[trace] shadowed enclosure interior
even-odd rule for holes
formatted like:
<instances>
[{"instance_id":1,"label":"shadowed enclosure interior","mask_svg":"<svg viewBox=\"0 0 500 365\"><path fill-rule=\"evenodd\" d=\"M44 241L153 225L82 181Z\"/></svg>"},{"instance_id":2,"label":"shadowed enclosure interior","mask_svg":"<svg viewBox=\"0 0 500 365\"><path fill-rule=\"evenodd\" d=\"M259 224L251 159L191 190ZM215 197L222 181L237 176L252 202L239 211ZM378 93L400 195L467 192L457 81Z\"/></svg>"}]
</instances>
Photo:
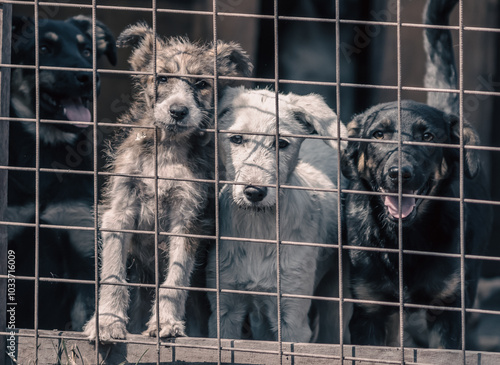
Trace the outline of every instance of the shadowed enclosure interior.
<instances>
[{"instance_id":1,"label":"shadowed enclosure interior","mask_svg":"<svg viewBox=\"0 0 500 365\"><path fill-rule=\"evenodd\" d=\"M398 344L391 347L354 346L349 343L347 324L350 308L355 301L348 291L347 267L348 251L354 249L341 233L344 228L342 198L338 199L338 242L331 245L338 249L336 268L339 296L315 298L338 303L339 342L335 344L292 344L281 341L281 298L305 298L284 292L279 269L276 278L278 289L275 293L254 292L250 294L275 297L278 304L278 341L231 340L201 337L163 339L133 334L113 346L89 343L81 333L68 328L40 328L39 307L44 288L54 283L88 286L95 298L101 284L97 269L87 278L40 274L40 235L67 236L77 231L90 235L94 252L99 252L100 227L98 220L72 225L56 225L45 222L42 202L51 197L39 197L40 185L47 176L73 175L92 183L92 216L101 218L101 190L112 173L107 170L105 151L116 135L138 127L116 123L118 118L127 110L133 95L131 76L137 75L127 64L130 48L118 48L116 66L93 53L90 69L67 66L40 65L38 45L33 65L11 63L11 15L31 16L36 28L47 20L63 20L81 13L92 19L92 50L98 49L96 20L103 22L116 38L127 25L145 20L160 36L184 36L205 42L232 41L239 43L252 59L254 71L251 77L217 76L218 67L215 61L212 74L201 76L214 81L214 128L206 131L217 141L227 132L218 127L218 98L223 92L217 85L217 80L232 80L236 84L304 95L313 92L321 95L345 125L355 114L381 102L409 99L425 102L427 90L422 86L425 67L422 33L425 27L422 23L423 2L407 0L348 1L218 0L154 0L138 2L130 0L99 1L95 0L27 1L2 1L0 135L0 348L7 348L14 332L15 354L21 363L123 363L160 363L181 361L195 363L353 363L367 361L390 364L458 363L469 364L495 364L500 362L500 250L497 239L500 228L500 172L495 168L500 162L500 127L496 121L499 110L500 84L499 78L500 10L498 4L475 4L471 1L461 0L452 15L450 29L452 33L459 84L460 119L467 119L482 137L480 146L452 146L462 155L471 148L479 151L491 197L489 201L473 201L460 193L458 198L438 198L455 201L460 210L467 204L489 204L495 210L492 237L486 255L468 255L464 253L409 252L400 244L398 249L373 249L400 255L431 255L462 260L461 281L464 282L464 267L469 260L482 260L483 270L475 306L450 308L440 305L421 305L400 300L388 303L372 302L398 308L400 319L406 309L453 310L470 317L468 325L461 320L462 334L466 340L460 350L422 349L401 343L409 334L396 322ZM55 122L40 117L40 72L44 70L88 71L92 74L91 118L81 143L71 150L66 150L65 164L43 166L39 154L40 125ZM29 221L7 219L7 174L24 170L34 178L33 216ZM32 118L16 118L9 114L9 76L17 69L33 70L36 101ZM15 123L32 123L37 141L33 146L35 166L10 166L8 157L8 143L25 143L8 139L9 126ZM33 323L27 328L8 329L10 307L24 305L9 300L8 287L14 274L16 285L28 282L33 291ZM8 231L29 230L26 238L33 252L32 275L18 274L5 263L19 264L23 251L10 252ZM315 242L296 242L277 239L249 239L248 244L276 245L278 264L280 247L297 245L326 246ZM246 291L206 287L201 280L195 287L181 289L198 293L215 293L217 300L225 293L249 295ZM214 181L199 181L213 186L215 191L235 181L224 181L218 157L220 152L216 142L214 147L216 172ZM198 236L218 247L221 237L219 206L216 192L214 235ZM155 230L137 234L154 236L156 247L155 265L158 269L158 242L172 234L160 230L155 206ZM149 284L127 283L131 287L148 287L158 292L162 281L158 272ZM277 193L276 237L280 236L280 197ZM299 189L282 181L276 172L276 189ZM411 325L416 332L421 318L404 318L404 326ZM339 188L325 190L338 195L362 193ZM91 160L90 169L78 169L81 157ZM327 137L284 134L288 137L331 139ZM158 182L165 176L136 176ZM12 364L10 357L1 355L0 364ZM99 255L93 255L93 267L99 268ZM277 118L275 139L282 137ZM330 152L340 157L341 147ZM77 122L55 121L69 126ZM40 34L33 33L37 45ZM460 179L466 178L461 170Z\"/></svg>"}]
</instances>

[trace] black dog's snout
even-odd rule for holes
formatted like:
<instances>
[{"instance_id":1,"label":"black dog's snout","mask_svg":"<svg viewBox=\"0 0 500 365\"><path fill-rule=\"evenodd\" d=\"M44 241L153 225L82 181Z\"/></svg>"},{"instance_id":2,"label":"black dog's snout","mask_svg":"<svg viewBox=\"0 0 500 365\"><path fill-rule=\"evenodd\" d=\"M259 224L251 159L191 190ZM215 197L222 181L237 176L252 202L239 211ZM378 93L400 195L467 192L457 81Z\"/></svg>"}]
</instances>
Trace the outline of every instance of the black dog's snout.
<instances>
[{"instance_id":1,"label":"black dog's snout","mask_svg":"<svg viewBox=\"0 0 500 365\"><path fill-rule=\"evenodd\" d=\"M245 187L244 192L244 193L248 200L255 203L261 201L266 197L267 193L267 188L265 187L259 187L250 185Z\"/></svg>"},{"instance_id":2,"label":"black dog's snout","mask_svg":"<svg viewBox=\"0 0 500 365\"><path fill-rule=\"evenodd\" d=\"M92 74L87 72L77 72L75 76L77 80L80 84L84 86L88 85L92 83Z\"/></svg>"},{"instance_id":3,"label":"black dog's snout","mask_svg":"<svg viewBox=\"0 0 500 365\"><path fill-rule=\"evenodd\" d=\"M401 169L401 175L403 180L410 180L413 176L413 170L411 166L402 166ZM391 167L388 173L391 180L396 181L398 180L399 176L399 168L397 167Z\"/></svg>"},{"instance_id":4,"label":"black dog's snout","mask_svg":"<svg viewBox=\"0 0 500 365\"><path fill-rule=\"evenodd\" d=\"M169 112L172 118L178 121L182 120L183 119L189 114L189 110L186 106L178 104L172 104L170 107Z\"/></svg>"}]
</instances>

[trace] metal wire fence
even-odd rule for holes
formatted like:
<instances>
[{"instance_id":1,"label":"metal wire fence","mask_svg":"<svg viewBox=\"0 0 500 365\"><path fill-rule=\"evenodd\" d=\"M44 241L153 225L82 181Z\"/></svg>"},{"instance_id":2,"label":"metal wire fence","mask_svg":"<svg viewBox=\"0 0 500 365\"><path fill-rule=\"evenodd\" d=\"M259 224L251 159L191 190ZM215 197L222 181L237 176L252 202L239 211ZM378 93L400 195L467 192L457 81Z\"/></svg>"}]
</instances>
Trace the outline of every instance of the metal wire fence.
<instances>
[{"instance_id":1,"label":"metal wire fence","mask_svg":"<svg viewBox=\"0 0 500 365\"><path fill-rule=\"evenodd\" d=\"M464 209L466 204L490 204L492 207L500 206L500 200L481 200L467 198L463 190L464 171L460 173L461 187L458 198L429 196L425 200L450 201L460 204L460 251L456 253L428 252L403 248L372 248L351 245L342 233L345 228L343 194L385 194L342 188L340 168L336 176L338 189L297 187L284 180L279 173L280 154L276 147L275 183L267 186L278 191L304 189L338 195L337 243L299 242L279 238L283 229L279 208L283 205L278 193L276 199L275 238L267 239L245 238L248 244L276 245L276 292L221 289L218 250L221 242L241 239L221 235L218 194L214 196L215 214L214 234L200 235L163 232L159 225L158 184L166 180L177 180L158 176L156 157L154 162L156 173L153 175L122 175L103 169L102 146L116 131L155 128L114 122L113 117L125 110L131 97L127 90L119 96L121 91L110 86L116 79L124 84L129 76L146 75L156 78L158 73L131 71L99 64L96 50L98 49L97 18L109 26L116 36L123 28L113 28L113 14L127 14L126 18L137 21L149 18L153 32L161 34L169 18L177 16L198 21L201 19L210 25L203 30L212 35L205 38L216 43L225 20L267 22L272 32L253 38L253 47L257 48L263 37L272 39L272 48L262 51L268 55L267 72L249 77L220 76L215 56L213 61L213 73L195 77L213 80L214 127L206 130L215 138L215 179L183 179L212 185L218 193L223 185L236 185L243 183L224 179L219 160L219 138L230 131L220 129L218 99L225 91L218 86L218 80L229 80L247 85L268 86L277 92L288 87L317 87L334 91L334 98L327 101L335 106L336 115L343 116L348 111L348 119L355 107L346 105L341 93L353 90L370 90L374 100L382 99L377 95L391 91L400 108L405 95L421 95L432 90L459 94L461 124L469 110L468 97L481 101L500 96L494 88L486 91L464 87L468 45L463 41L467 34L497 35L500 29L482 26L469 26L464 23L464 1L458 3L458 25L434 27L451 30L458 35L458 73L461 76L458 90L429 89L404 83L405 69L402 59L407 45L402 42L403 31L422 31L427 25L403 21L403 8L412 1L383 1L378 13L370 13L375 20L355 19L343 16L342 6L349 7L346 1L336 0L327 2L333 16L282 15L283 1L269 0L266 7L256 1L248 12L239 11L242 2L237 0L180 3L152 0L147 2L96 1L1 1L4 10L2 47L10 47L5 26L10 21L10 14L4 12L13 5L14 11L31 12L34 24L34 64L12 64L2 48L2 115L0 116L0 128L17 123L32 124L35 138L33 166L16 166L0 160L0 173L29 172L34 178L34 198L29 219L14 220L0 216L0 228L10 232L28 230L33 236L33 275L16 272L25 252L13 251L7 242L13 238L0 231L0 283L33 283L32 331L9 326L9 319L17 322L8 310L23 305L2 294L1 318L6 320L0 334L5 341L6 352L32 363L120 363L110 352L119 352L127 361L157 363L190 361L194 363L360 363L368 360L376 363L401 364L448 363L454 360L466 364L498 363L500 355L493 352L500 348L499 344L491 353L484 352L484 348L467 348L469 332L475 330L466 325L466 316L487 317L494 323L500 321L500 307L466 307L463 299L459 308L435 302L429 305L410 303L404 297L403 277L404 255L433 256L460 260L461 297L465 295L465 263L471 259L492 263L500 261L494 254L472 255L465 252ZM222 338L220 326L217 326L217 339L188 338L168 340L132 334L112 347L96 342L92 345L78 332L65 331L67 328L57 328L61 332L50 332L40 326L41 300L57 299L43 296L40 291L45 283L60 283L68 287L80 285L93 288L93 298L90 298L98 309L99 288L104 285L123 285L131 288L152 288L156 294L165 287L199 293L215 293L220 324L220 295L236 294L237 295L272 296L276 300L277 340L268 342L228 341ZM93 255L93 277L63 277L40 274L46 257L40 252L40 237L46 232L86 232L91 237L93 252L100 252L99 237L103 232L128 233L155 237L154 283L102 283L99 276L100 255ZM82 169L72 164L63 167L45 164L40 158L41 126L82 124L81 121L43 119L41 115L40 72L45 71L92 72L91 121L82 123L89 126L84 149L75 153L91 158L91 169ZM154 181L156 204L154 230L100 228L101 206L99 204L104 181L115 175ZM282 71L282 22L332 25L335 35L321 45L332 50L335 80L323 81L296 78ZM337 249L339 289L337 297L300 295L284 292L279 252L287 245ZM167 287L161 284L160 239L173 236L210 240L216 248L216 287ZM93 55L90 68L47 65L40 62L40 23L66 13L90 14ZM346 259L351 249L398 255L399 296L397 301L361 300L349 296ZM311 299L340 304L337 315L338 343L302 345L283 342L283 298ZM55 224L44 219L45 202L51 197L39 196L45 176L77 176L92 180L92 224ZM407 345L405 334L408 308L461 313L461 350L437 350L427 353ZM353 303L378 304L397 308L399 325L396 326L399 345L387 349L349 345L347 321ZM356 55L381 36L381 29L395 33L396 47L385 51L393 54L395 84L343 81L345 57ZM3 90L8 88L4 77L15 70L31 70L34 74L34 85L29 85L36 92L32 118L8 115L9 96ZM491 136L490 142L479 146L464 145L463 140L456 147L446 144L394 141L400 152L404 145L432 146L459 149L461 156L469 149L496 154L499 136ZM241 131L243 133L275 137L277 143L283 137L336 140L332 137L280 133L279 118L276 118L274 134ZM358 30L348 43L341 37L345 25ZM375 17L387 5L390 16ZM403 227L399 224L399 243L403 242ZM500 331L489 338L500 343ZM279 114L280 101L276 96L275 113ZM340 162L341 144L334 153ZM342 138L343 141L365 141L358 138ZM105 93L114 95L103 104ZM192 78L192 75L159 74ZM156 46L153 46L153 60L156 63ZM101 96L98 91L99 78L102 86ZM57 341L56 349L48 341ZM120 50L119 57L129 57ZM8 365L14 360L2 359ZM403 193L401 187L398 194L400 200ZM7 156L7 147L0 154ZM9 143L24 143L10 139ZM258 52L253 53L255 64ZM7 198L7 190L0 192ZM336 135L341 135L340 125Z\"/></svg>"}]
</instances>

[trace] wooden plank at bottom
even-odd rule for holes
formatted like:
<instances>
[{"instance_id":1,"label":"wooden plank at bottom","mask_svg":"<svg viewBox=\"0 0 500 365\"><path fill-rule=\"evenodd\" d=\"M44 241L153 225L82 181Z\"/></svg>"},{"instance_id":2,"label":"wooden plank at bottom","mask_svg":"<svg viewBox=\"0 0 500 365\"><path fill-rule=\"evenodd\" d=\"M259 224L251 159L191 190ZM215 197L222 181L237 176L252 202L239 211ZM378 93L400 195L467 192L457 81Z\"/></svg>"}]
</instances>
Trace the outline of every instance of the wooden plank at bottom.
<instances>
[{"instance_id":1,"label":"wooden plank at bottom","mask_svg":"<svg viewBox=\"0 0 500 365\"><path fill-rule=\"evenodd\" d=\"M80 332L39 331L38 364L95 364L95 344L89 342ZM162 364L216 364L218 343L216 339L198 338L179 338L163 342L160 347L160 360ZM129 335L126 340L114 345L99 346L100 360L101 364L156 364L158 359L156 339L139 335ZM276 342L233 340L221 340L222 350L221 355L223 364L270 365L279 363L279 348ZM340 345L283 343L283 365L323 365L340 364ZM399 348L344 345L344 363L359 365L364 364L377 364L400 363L401 355ZM415 349L405 348L405 362L409 364L446 364L461 363L462 352L454 350L424 349ZM33 364L35 351L33 338L34 330L19 330L17 349L17 364ZM467 351L466 365L500 365L500 353L492 353Z\"/></svg>"}]
</instances>

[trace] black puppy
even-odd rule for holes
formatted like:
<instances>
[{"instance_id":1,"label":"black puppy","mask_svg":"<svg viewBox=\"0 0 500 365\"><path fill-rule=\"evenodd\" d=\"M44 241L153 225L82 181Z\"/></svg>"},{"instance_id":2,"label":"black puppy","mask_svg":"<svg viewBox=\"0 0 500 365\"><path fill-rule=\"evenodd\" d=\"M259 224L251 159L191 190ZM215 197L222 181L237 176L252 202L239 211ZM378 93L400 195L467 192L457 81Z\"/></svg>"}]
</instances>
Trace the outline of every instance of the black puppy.
<instances>
[{"instance_id":1,"label":"black puppy","mask_svg":"<svg viewBox=\"0 0 500 365\"><path fill-rule=\"evenodd\" d=\"M488 239L491 215L490 206L470 203L465 204L463 224L460 219L460 206L456 198L460 198L460 155L458 147L461 133L465 146L478 145L479 139L473 128L465 121L462 131L458 117L427 105L411 101L402 101L399 120L398 102L376 105L357 117L348 124L349 137L362 138L366 141L350 141L342 159L342 171L350 180L350 189L368 192L362 194L350 193L346 195L346 222L349 245L366 247L411 250L415 253L404 252L402 266L402 295L405 303L459 308L463 299L467 308L471 307L474 300L479 272L479 260L467 260L464 273L465 299L461 295L461 274L460 257L445 257L421 254L414 251L459 254L461 229L462 224L466 254L482 254ZM399 263L398 251L382 252L363 250L350 250L351 272L351 290L355 299L391 302L397 306L387 306L369 303L356 303L349 327L353 344L387 345L389 316L397 312L400 298ZM427 30L426 35L426 50L429 56L426 86L436 88L441 78L447 81L442 84L456 86L450 33L446 30ZM431 310L427 310L428 347L457 348L461 346L461 312L447 309ZM489 199L480 172L480 162L475 150L465 149L463 161L464 167L464 196L469 199ZM446 24L456 0L431 0L427 8L427 22ZM446 106L450 110L457 110L457 98L440 96L437 100L429 99L434 105ZM435 197L452 198L456 201L431 199ZM400 225L402 226L402 242L399 241ZM398 140L403 142L399 151ZM455 145L449 148L441 145ZM433 76L440 73L439 79Z\"/></svg>"},{"instance_id":2,"label":"black puppy","mask_svg":"<svg viewBox=\"0 0 500 365\"><path fill-rule=\"evenodd\" d=\"M10 124L9 143L9 166L34 168L36 164L36 122L24 120L38 116L41 120L39 127L39 166L43 169L58 169L62 172L39 172L38 193L35 189L35 171L9 170L7 218L12 221L31 223L35 222L35 198L38 194L40 224L93 227L92 209L93 203L93 175L68 173L68 170L92 171L92 142L87 135L91 120L90 103L93 99L93 75L91 70L93 61L92 18L80 15L64 20L39 20L39 66L56 66L80 70L63 70L41 69L39 73L38 108L37 104L36 73L33 68L13 68L11 79L11 116L22 120L13 119ZM92 231L41 228L39 238L40 276L59 278L94 279L93 256L94 240ZM42 282L40 286L39 328L80 329L92 311L93 286ZM33 19L15 16L13 20L12 61L13 65L35 65L35 25ZM17 250L17 275L35 275L35 261L34 228L9 227L9 249ZM16 326L21 327L32 327L34 315L32 306L34 290L31 281L18 281L19 306ZM107 27L96 21L96 58L106 55L111 64L116 64L116 53L115 40ZM96 85L99 90L99 76Z\"/></svg>"}]
</instances>

